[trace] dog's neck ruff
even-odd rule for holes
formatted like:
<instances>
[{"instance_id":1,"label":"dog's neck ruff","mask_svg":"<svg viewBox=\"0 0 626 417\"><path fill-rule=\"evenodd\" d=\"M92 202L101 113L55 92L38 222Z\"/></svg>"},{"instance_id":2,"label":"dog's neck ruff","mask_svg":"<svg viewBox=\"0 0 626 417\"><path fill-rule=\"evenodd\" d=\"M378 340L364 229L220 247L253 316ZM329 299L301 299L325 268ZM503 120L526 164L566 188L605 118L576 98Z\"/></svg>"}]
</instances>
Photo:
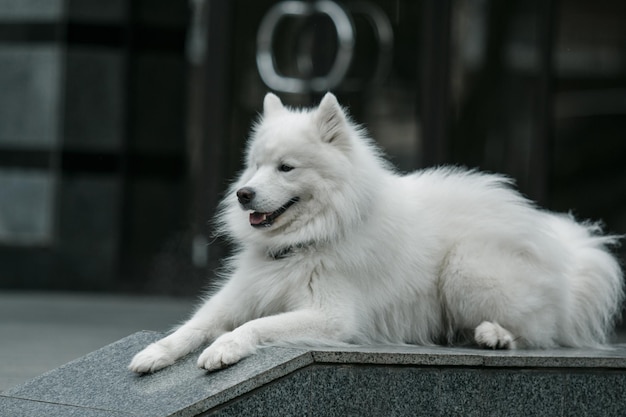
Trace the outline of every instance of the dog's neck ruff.
<instances>
[{"instance_id":1,"label":"dog's neck ruff","mask_svg":"<svg viewBox=\"0 0 626 417\"><path fill-rule=\"evenodd\" d=\"M313 246L315 242L307 242L305 243L299 243L283 247L276 250L268 250L267 254L270 259L275 260L279 260L287 258L295 254Z\"/></svg>"}]
</instances>

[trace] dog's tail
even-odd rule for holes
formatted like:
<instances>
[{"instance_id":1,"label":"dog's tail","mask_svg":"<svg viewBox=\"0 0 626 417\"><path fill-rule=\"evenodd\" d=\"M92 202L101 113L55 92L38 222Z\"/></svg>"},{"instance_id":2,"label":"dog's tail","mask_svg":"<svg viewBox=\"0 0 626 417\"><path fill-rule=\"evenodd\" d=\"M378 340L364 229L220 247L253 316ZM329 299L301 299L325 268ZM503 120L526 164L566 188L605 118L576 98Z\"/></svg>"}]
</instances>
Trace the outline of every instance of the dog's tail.
<instances>
[{"instance_id":1,"label":"dog's tail","mask_svg":"<svg viewBox=\"0 0 626 417\"><path fill-rule=\"evenodd\" d=\"M562 328L562 340L564 345L577 346L598 347L606 344L609 340L616 322L620 319L624 297L624 279L622 269L615 256L611 253L611 249L619 244L621 236L608 236L603 234L602 227L599 223L575 223L571 215L563 218L565 227L560 228L563 236L571 247L573 256L571 261L573 267L568 296L569 302L568 317L565 318L567 325Z\"/></svg>"}]
</instances>

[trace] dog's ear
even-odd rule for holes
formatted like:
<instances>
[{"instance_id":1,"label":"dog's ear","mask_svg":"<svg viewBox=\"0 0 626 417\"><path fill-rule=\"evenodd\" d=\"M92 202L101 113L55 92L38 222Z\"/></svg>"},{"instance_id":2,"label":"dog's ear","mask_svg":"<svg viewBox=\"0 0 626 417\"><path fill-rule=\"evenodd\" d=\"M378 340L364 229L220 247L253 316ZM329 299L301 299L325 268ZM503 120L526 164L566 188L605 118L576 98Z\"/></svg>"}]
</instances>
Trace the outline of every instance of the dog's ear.
<instances>
[{"instance_id":1,"label":"dog's ear","mask_svg":"<svg viewBox=\"0 0 626 417\"><path fill-rule=\"evenodd\" d=\"M332 93L328 92L323 98L316 112L315 117L323 141L335 144L342 144L346 138L345 128L347 127L347 121L344 113L336 98Z\"/></svg>"},{"instance_id":2,"label":"dog's ear","mask_svg":"<svg viewBox=\"0 0 626 417\"><path fill-rule=\"evenodd\" d=\"M266 117L274 115L284 111L284 107L279 97L272 93L267 93L264 99L263 106L263 115Z\"/></svg>"}]
</instances>

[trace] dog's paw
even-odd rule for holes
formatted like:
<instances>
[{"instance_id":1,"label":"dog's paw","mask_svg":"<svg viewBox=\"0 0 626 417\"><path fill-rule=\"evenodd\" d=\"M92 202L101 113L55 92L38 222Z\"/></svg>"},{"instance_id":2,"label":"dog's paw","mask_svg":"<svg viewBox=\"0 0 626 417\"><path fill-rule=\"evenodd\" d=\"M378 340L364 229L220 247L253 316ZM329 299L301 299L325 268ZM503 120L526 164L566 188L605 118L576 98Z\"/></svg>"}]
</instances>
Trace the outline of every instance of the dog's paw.
<instances>
[{"instance_id":1,"label":"dog's paw","mask_svg":"<svg viewBox=\"0 0 626 417\"><path fill-rule=\"evenodd\" d=\"M236 336L237 330L223 335L213 342L213 344L203 351L199 358L197 363L198 367L210 371L221 369L236 363L245 357L251 355L256 350L254 344L247 338Z\"/></svg>"},{"instance_id":2,"label":"dog's paw","mask_svg":"<svg viewBox=\"0 0 626 417\"><path fill-rule=\"evenodd\" d=\"M510 332L494 322L483 321L475 330L475 341L482 347L494 349L516 349L516 344L515 339Z\"/></svg>"},{"instance_id":3,"label":"dog's paw","mask_svg":"<svg viewBox=\"0 0 626 417\"><path fill-rule=\"evenodd\" d=\"M131 371L139 373L151 373L168 366L174 363L175 359L171 353L165 348L157 343L153 343L139 353L135 355L128 367Z\"/></svg>"}]
</instances>

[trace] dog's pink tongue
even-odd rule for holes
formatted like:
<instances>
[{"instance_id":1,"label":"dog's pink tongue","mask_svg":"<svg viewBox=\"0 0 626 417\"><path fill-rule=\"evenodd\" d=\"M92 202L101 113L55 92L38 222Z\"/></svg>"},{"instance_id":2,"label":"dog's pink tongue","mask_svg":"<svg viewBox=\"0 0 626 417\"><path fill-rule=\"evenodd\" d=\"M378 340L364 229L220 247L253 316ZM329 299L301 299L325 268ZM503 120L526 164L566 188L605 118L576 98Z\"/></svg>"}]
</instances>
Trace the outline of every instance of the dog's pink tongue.
<instances>
[{"instance_id":1,"label":"dog's pink tongue","mask_svg":"<svg viewBox=\"0 0 626 417\"><path fill-rule=\"evenodd\" d=\"M262 223L266 219L267 215L266 213L254 212L250 213L249 220L250 224L253 225L257 225Z\"/></svg>"}]
</instances>

